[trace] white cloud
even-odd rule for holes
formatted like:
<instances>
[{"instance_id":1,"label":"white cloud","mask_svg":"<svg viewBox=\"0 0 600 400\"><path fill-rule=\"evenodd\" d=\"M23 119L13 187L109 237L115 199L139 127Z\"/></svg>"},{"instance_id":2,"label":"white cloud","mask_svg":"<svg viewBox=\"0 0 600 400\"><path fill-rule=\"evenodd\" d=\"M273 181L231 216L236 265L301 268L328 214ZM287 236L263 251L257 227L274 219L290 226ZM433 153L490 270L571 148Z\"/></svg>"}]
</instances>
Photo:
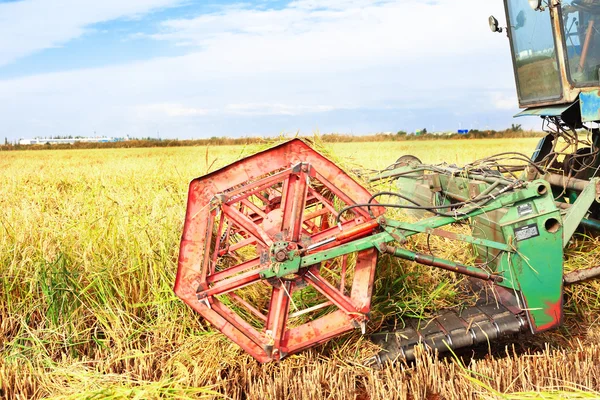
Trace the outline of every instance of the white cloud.
<instances>
[{"instance_id":1,"label":"white cloud","mask_svg":"<svg viewBox=\"0 0 600 400\"><path fill-rule=\"evenodd\" d=\"M491 92L490 96L492 104L498 109L503 110L510 110L515 108L515 103L516 105L518 100L516 93Z\"/></svg>"},{"instance_id":2,"label":"white cloud","mask_svg":"<svg viewBox=\"0 0 600 400\"><path fill-rule=\"evenodd\" d=\"M142 118L146 115L152 115L161 114L170 117L185 117L204 116L215 112L213 110L202 108L196 108L187 106L180 104L152 104L140 106L137 109L138 116Z\"/></svg>"},{"instance_id":3,"label":"white cloud","mask_svg":"<svg viewBox=\"0 0 600 400\"><path fill-rule=\"evenodd\" d=\"M0 81L0 108L6 113L3 122L5 128L21 136L51 132L78 134L92 130L111 134L145 132L160 128L178 137L238 133L242 128L229 132L234 118L245 118L245 122L264 120L265 115L276 117L276 127L252 127L253 131L268 134L297 129L297 117L311 114L305 125L318 126L324 131L344 129L382 131L375 121L362 121L359 127L321 123L319 116L339 110L409 110L420 109L448 115L450 110L485 112L507 107L509 102L493 93L512 93L514 85L506 37L489 33L487 18L491 12L500 17L502 5L478 0L440 0L436 2L421 0L297 0L282 9L231 7L193 18L164 21L154 39L190 47L188 54L178 57L161 58L110 67L37 75ZM106 0L116 8L103 13L103 19L118 15L130 15L176 2L167 0L130 0L117 11L117 0ZM91 20L94 13L90 12L76 21ZM85 30L85 21L71 24ZM396 129L408 128L398 119ZM49 43L60 43L60 38L49 39Z\"/></svg>"},{"instance_id":4,"label":"white cloud","mask_svg":"<svg viewBox=\"0 0 600 400\"><path fill-rule=\"evenodd\" d=\"M0 66L8 64L18 59L38 51L63 45L69 41L81 37L92 24L123 18L133 18L157 9L178 4L182 0L31 0L23 0L15 2L0 3Z\"/></svg>"},{"instance_id":5,"label":"white cloud","mask_svg":"<svg viewBox=\"0 0 600 400\"><path fill-rule=\"evenodd\" d=\"M225 114L252 115L300 115L308 113L313 113L326 112L335 110L335 107L323 105L308 106L300 105L272 104L264 103L249 103L245 104L230 104L225 107Z\"/></svg>"},{"instance_id":6,"label":"white cloud","mask_svg":"<svg viewBox=\"0 0 600 400\"><path fill-rule=\"evenodd\" d=\"M158 115L175 118L186 117L211 116L267 116L271 115L294 116L310 113L315 113L326 112L335 110L335 107L323 105L312 106L260 103L228 104L218 109L211 109L171 103L160 103L158 104L148 104L136 107L136 116L141 119L149 117L154 117Z\"/></svg>"},{"instance_id":7,"label":"white cloud","mask_svg":"<svg viewBox=\"0 0 600 400\"><path fill-rule=\"evenodd\" d=\"M426 54L465 54L490 47L489 35L481 36L481 27L487 27L485 16L494 8L485 2L470 0L461 5L452 0L429 1L425 0L394 0L376 1L354 0L303 0L293 2L286 8L279 10L263 10L241 7L194 18L163 21L161 32L152 36L157 39L173 41L180 44L200 46L208 50L218 47L238 50L248 45L261 56L269 50L278 50L268 58L302 60L312 52L312 58L336 59L340 56L365 60L371 57L417 57Z\"/></svg>"}]
</instances>

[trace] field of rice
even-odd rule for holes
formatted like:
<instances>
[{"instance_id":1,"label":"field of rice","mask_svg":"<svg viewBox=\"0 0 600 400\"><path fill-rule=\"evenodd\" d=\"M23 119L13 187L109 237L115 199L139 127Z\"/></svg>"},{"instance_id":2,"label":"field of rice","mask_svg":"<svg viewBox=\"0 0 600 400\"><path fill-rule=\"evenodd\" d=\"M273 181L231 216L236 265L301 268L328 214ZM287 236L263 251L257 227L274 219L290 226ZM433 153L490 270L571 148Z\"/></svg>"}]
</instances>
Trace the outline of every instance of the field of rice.
<instances>
[{"instance_id":1,"label":"field of rice","mask_svg":"<svg viewBox=\"0 0 600 400\"><path fill-rule=\"evenodd\" d=\"M374 371L360 365L373 347L357 332L288 358L279 364L260 365L230 342L175 297L173 290L189 180L264 148L264 144L244 147L199 147L136 149L60 150L0 152L0 398L15 399L47 398L74 399L230 398L235 399L353 399L596 398L600 397L600 284L593 282L567 289L565 300L567 318L562 329L532 338L520 338L515 346L493 345L492 353L461 362L450 358L438 361L422 353L416 366L396 366ZM537 139L462 140L326 144L324 149L346 168L383 169L403 154L412 154L427 162L463 163L504 151L533 152ZM381 257L375 291L374 322L392 314L400 318L408 305L424 312L460 301L456 276ZM565 265L569 269L600 264L598 240L576 237L569 247ZM418 278L399 283L391 298L385 279L418 270ZM459 249L440 245L437 251L453 252L455 257L469 257Z\"/></svg>"}]
</instances>

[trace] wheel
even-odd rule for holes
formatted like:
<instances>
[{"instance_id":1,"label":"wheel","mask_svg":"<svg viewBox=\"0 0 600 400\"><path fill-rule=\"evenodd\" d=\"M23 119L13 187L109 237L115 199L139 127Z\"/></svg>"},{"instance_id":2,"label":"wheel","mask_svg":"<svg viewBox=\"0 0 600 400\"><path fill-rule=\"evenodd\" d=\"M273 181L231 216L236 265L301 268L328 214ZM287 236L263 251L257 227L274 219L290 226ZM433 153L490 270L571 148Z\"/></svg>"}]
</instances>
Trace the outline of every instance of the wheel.
<instances>
[{"instance_id":1,"label":"wheel","mask_svg":"<svg viewBox=\"0 0 600 400\"><path fill-rule=\"evenodd\" d=\"M417 165L422 164L421 160L418 158L414 156L410 155L404 155L400 157L394 163L386 168L386 170L391 170L410 165Z\"/></svg>"}]
</instances>

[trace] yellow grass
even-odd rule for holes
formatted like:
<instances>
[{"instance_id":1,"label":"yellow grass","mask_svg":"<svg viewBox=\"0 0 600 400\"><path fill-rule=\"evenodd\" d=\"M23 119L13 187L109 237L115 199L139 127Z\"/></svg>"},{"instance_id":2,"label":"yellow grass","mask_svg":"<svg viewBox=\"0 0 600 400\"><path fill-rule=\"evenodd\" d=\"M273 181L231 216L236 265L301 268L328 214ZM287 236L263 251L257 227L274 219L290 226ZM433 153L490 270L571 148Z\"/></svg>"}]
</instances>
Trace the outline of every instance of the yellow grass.
<instances>
[{"instance_id":1,"label":"yellow grass","mask_svg":"<svg viewBox=\"0 0 600 400\"><path fill-rule=\"evenodd\" d=\"M501 358L487 357L464 367L453 361L436 361L424 355L416 368L399 367L373 371L359 366L372 347L356 333L292 357L278 365L259 365L210 327L173 295L172 289L189 181L265 146L255 145L246 147L210 147L16 152L0 152L0 384L0 398L241 398L254 399L289 398L375 399L476 398L483 397L532 398L536 391L552 397L588 398L600 389L600 348L595 344L600 336L595 319L600 306L598 285L592 283L575 288L567 299L568 328L533 339L534 352ZM426 162L465 163L491 154L516 149L530 155L537 139L375 143L345 143L332 145L331 150L347 167L384 168L403 154L414 154ZM600 260L599 251L579 239L571 248L569 268ZM453 275L425 270L423 274L431 283L414 282L414 289L448 280L438 304L461 300L452 296ZM422 310L428 301L422 289L399 294L414 310ZM380 274L392 273L408 266L386 258L380 263ZM380 311L402 314L392 301L381 306Z\"/></svg>"}]
</instances>

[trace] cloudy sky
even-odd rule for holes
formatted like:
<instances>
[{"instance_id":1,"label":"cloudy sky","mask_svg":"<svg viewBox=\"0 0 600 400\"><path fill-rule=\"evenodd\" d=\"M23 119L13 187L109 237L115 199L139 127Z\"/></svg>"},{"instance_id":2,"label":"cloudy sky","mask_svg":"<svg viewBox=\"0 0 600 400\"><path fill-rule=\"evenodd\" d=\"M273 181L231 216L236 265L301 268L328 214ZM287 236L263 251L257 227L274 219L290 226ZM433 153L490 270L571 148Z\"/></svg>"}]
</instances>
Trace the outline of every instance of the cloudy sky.
<instances>
[{"instance_id":1,"label":"cloudy sky","mask_svg":"<svg viewBox=\"0 0 600 400\"><path fill-rule=\"evenodd\" d=\"M215 136L273 136L283 133L339 132L359 134L425 128L433 130L504 128L513 123L511 116L518 112L507 37L489 32L487 17L493 13L504 24L501 0L296 0L292 1L248 0L244 2L195 0L0 0L0 137L19 138L56 135L157 136L164 138L199 138ZM537 126L537 121L525 120L525 126Z\"/></svg>"}]
</instances>

